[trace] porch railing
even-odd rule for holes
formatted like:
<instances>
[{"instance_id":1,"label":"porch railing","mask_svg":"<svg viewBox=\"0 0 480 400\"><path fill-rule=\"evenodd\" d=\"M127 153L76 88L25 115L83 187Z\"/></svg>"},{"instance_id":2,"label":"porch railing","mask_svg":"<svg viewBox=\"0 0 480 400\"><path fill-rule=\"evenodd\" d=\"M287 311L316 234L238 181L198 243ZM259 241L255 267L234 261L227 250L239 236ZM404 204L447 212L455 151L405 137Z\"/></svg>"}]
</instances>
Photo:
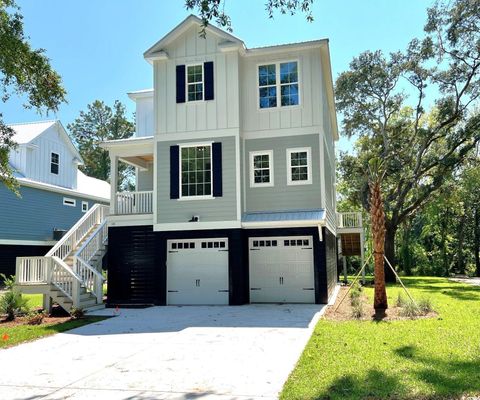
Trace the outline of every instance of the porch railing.
<instances>
[{"instance_id":1,"label":"porch railing","mask_svg":"<svg viewBox=\"0 0 480 400\"><path fill-rule=\"evenodd\" d=\"M153 191L139 191L135 192L120 192L116 193L116 206L115 213L118 215L141 214L149 214L153 213Z\"/></svg>"},{"instance_id":2,"label":"porch railing","mask_svg":"<svg viewBox=\"0 0 480 400\"><path fill-rule=\"evenodd\" d=\"M346 212L344 213L337 213L337 227L340 228L360 228L363 226L362 219L362 213L360 212Z\"/></svg>"}]
</instances>

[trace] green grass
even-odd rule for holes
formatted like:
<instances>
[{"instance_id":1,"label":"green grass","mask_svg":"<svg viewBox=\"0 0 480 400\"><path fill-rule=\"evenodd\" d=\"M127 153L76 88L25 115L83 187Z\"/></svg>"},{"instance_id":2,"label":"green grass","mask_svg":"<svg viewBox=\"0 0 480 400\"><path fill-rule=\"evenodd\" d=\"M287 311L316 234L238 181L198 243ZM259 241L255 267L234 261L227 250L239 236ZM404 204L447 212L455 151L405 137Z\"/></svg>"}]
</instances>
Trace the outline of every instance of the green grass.
<instances>
[{"instance_id":1,"label":"green grass","mask_svg":"<svg viewBox=\"0 0 480 400\"><path fill-rule=\"evenodd\" d=\"M92 316L88 316L83 319L75 320L54 324L30 325L18 325L4 329L0 324L0 348L10 347L25 342L30 341L58 333L63 332L89 324L101 321L108 317Z\"/></svg>"},{"instance_id":2,"label":"green grass","mask_svg":"<svg viewBox=\"0 0 480 400\"><path fill-rule=\"evenodd\" d=\"M320 320L296 367L283 388L281 399L430 399L443 399L460 398L464 395L480 395L480 288L452 282L442 278L416 278L402 278L415 299L430 296L434 308L439 314L437 318L386 322L360 321L339 322ZM387 287L389 303L394 306L400 287L396 285ZM373 289L368 288L364 291L372 299Z\"/></svg>"},{"instance_id":3,"label":"green grass","mask_svg":"<svg viewBox=\"0 0 480 400\"><path fill-rule=\"evenodd\" d=\"M43 295L41 294L22 294L22 297L26 299L28 299L28 307L30 307L32 309L39 307L43 307Z\"/></svg>"}]
</instances>

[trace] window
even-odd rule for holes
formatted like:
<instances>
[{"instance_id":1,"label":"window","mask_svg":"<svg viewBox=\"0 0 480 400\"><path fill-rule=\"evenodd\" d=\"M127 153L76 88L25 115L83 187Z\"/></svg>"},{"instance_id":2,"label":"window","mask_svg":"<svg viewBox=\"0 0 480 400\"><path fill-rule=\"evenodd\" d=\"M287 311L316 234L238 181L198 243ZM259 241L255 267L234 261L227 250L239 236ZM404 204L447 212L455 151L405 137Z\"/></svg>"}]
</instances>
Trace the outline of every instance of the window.
<instances>
[{"instance_id":1,"label":"window","mask_svg":"<svg viewBox=\"0 0 480 400\"><path fill-rule=\"evenodd\" d=\"M268 151L250 152L250 187L266 187L274 185L273 166L273 150Z\"/></svg>"},{"instance_id":2,"label":"window","mask_svg":"<svg viewBox=\"0 0 480 400\"><path fill-rule=\"evenodd\" d=\"M287 181L288 185L310 184L312 183L311 170L311 148L298 148L294 149L287 149L287 162L288 174Z\"/></svg>"},{"instance_id":3,"label":"window","mask_svg":"<svg viewBox=\"0 0 480 400\"><path fill-rule=\"evenodd\" d=\"M181 197L212 197L212 173L211 150L211 144L206 145L193 146L185 147L181 147L181 155L180 160Z\"/></svg>"},{"instance_id":4,"label":"window","mask_svg":"<svg viewBox=\"0 0 480 400\"><path fill-rule=\"evenodd\" d=\"M74 207L76 207L76 200L74 199L64 197L63 200L63 205Z\"/></svg>"},{"instance_id":5,"label":"window","mask_svg":"<svg viewBox=\"0 0 480 400\"><path fill-rule=\"evenodd\" d=\"M273 108L279 106L293 106L299 104L298 65L297 60L288 62L264 65L258 66L259 106L261 109L268 108Z\"/></svg>"},{"instance_id":6,"label":"window","mask_svg":"<svg viewBox=\"0 0 480 400\"><path fill-rule=\"evenodd\" d=\"M59 154L51 152L51 164L50 169L52 174L54 174L58 175L59 171Z\"/></svg>"},{"instance_id":7,"label":"window","mask_svg":"<svg viewBox=\"0 0 480 400\"><path fill-rule=\"evenodd\" d=\"M82 212L84 212L84 213L88 211L89 207L89 205L87 201L82 201Z\"/></svg>"},{"instance_id":8,"label":"window","mask_svg":"<svg viewBox=\"0 0 480 400\"><path fill-rule=\"evenodd\" d=\"M187 97L188 101L196 101L203 100L204 96L203 70L203 64L198 64L200 65L195 65L187 66L186 72L187 74Z\"/></svg>"}]
</instances>

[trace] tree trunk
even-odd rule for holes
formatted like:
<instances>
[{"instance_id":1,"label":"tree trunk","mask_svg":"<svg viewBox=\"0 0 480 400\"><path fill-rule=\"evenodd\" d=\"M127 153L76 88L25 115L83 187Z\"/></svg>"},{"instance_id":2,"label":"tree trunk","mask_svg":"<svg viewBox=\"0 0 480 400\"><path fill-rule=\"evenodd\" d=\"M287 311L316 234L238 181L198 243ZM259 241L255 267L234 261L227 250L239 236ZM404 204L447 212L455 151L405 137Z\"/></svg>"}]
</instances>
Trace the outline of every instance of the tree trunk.
<instances>
[{"instance_id":1,"label":"tree trunk","mask_svg":"<svg viewBox=\"0 0 480 400\"><path fill-rule=\"evenodd\" d=\"M461 217L459 222L457 235L458 239L457 257L457 270L459 274L464 275L465 275L465 264L463 247L464 245L465 220L465 212Z\"/></svg>"},{"instance_id":2,"label":"tree trunk","mask_svg":"<svg viewBox=\"0 0 480 400\"><path fill-rule=\"evenodd\" d=\"M397 227L390 223L386 224L385 241L385 254L386 258L390 261L391 265L395 268L396 264L395 251L395 238L397 230ZM385 281L389 283L395 283L396 279L395 275L391 269L385 261L384 265L385 271Z\"/></svg>"},{"instance_id":3,"label":"tree trunk","mask_svg":"<svg viewBox=\"0 0 480 400\"><path fill-rule=\"evenodd\" d=\"M480 278L480 207L476 205L474 212L474 250L476 270L476 276Z\"/></svg>"},{"instance_id":4,"label":"tree trunk","mask_svg":"<svg viewBox=\"0 0 480 400\"><path fill-rule=\"evenodd\" d=\"M447 255L447 247L446 242L448 222L449 208L448 210L448 206L443 215L443 218L441 218L441 249L443 268L444 274L447 278L450 274L450 268L449 261Z\"/></svg>"}]
</instances>

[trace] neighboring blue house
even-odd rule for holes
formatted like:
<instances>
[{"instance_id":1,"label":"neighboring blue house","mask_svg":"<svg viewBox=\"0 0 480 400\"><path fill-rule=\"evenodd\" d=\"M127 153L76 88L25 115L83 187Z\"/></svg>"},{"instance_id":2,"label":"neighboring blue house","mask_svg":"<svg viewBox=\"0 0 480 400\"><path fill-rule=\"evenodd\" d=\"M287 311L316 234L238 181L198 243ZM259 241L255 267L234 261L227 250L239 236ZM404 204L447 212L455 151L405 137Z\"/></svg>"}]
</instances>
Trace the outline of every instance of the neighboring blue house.
<instances>
[{"instance_id":1,"label":"neighboring blue house","mask_svg":"<svg viewBox=\"0 0 480 400\"><path fill-rule=\"evenodd\" d=\"M19 146L10 153L9 161L20 185L20 198L0 183L0 273L15 274L15 258L22 256L44 255L56 242L58 235L72 227L94 203L110 204L110 185L106 182L86 176L77 168L83 161L60 121L41 122L10 125L16 133L13 139Z\"/></svg>"}]
</instances>

